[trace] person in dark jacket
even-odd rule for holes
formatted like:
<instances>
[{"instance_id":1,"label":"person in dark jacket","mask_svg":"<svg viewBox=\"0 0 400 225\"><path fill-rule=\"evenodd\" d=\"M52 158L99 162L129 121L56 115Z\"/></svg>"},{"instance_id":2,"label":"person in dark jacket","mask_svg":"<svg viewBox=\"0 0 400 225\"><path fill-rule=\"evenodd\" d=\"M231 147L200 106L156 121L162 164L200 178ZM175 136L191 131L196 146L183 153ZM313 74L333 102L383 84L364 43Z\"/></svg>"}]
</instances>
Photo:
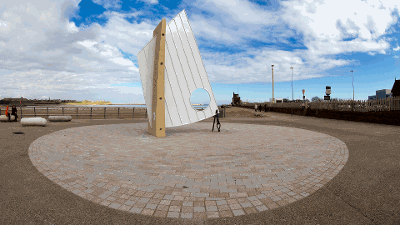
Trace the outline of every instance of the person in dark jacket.
<instances>
[{"instance_id":1,"label":"person in dark jacket","mask_svg":"<svg viewBox=\"0 0 400 225\"><path fill-rule=\"evenodd\" d=\"M18 116L17 115L17 109L15 105L12 106L12 111L11 115L14 115L15 119L14 121L17 121Z\"/></svg>"}]
</instances>

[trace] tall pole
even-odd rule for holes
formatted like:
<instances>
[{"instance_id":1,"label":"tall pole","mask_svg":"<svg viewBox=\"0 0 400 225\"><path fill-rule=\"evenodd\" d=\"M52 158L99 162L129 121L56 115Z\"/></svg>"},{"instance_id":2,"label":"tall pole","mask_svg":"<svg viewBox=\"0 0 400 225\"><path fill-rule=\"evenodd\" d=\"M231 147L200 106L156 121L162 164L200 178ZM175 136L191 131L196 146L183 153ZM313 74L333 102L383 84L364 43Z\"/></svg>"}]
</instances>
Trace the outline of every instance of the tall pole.
<instances>
[{"instance_id":1,"label":"tall pole","mask_svg":"<svg viewBox=\"0 0 400 225\"><path fill-rule=\"evenodd\" d=\"M353 111L354 109L354 81L353 70L349 71L352 73L352 80L353 94Z\"/></svg>"},{"instance_id":2,"label":"tall pole","mask_svg":"<svg viewBox=\"0 0 400 225\"><path fill-rule=\"evenodd\" d=\"M290 67L290 68L292 71L292 103L293 101L294 96L293 87L293 67ZM292 115L292 106L291 108L291 117Z\"/></svg>"},{"instance_id":3,"label":"tall pole","mask_svg":"<svg viewBox=\"0 0 400 225\"><path fill-rule=\"evenodd\" d=\"M349 71L352 73L352 80L353 94L353 102L354 100L354 81L353 70Z\"/></svg>"},{"instance_id":4,"label":"tall pole","mask_svg":"<svg viewBox=\"0 0 400 225\"><path fill-rule=\"evenodd\" d=\"M272 69L272 102L275 103L274 96L274 78L273 69L274 65L271 65Z\"/></svg>"}]
</instances>

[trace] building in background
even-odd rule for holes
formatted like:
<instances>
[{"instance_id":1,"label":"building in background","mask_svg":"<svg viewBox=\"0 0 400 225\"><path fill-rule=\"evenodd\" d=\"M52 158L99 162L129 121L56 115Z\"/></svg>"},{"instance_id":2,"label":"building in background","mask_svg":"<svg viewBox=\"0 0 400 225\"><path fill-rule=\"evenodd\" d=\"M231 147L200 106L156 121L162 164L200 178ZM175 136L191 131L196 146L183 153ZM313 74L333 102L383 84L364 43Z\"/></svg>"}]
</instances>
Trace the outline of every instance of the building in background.
<instances>
[{"instance_id":1,"label":"building in background","mask_svg":"<svg viewBox=\"0 0 400 225\"><path fill-rule=\"evenodd\" d=\"M235 105L239 105L243 102L240 100L239 94L235 94L233 91L233 94L232 103L230 104Z\"/></svg>"},{"instance_id":2,"label":"building in background","mask_svg":"<svg viewBox=\"0 0 400 225\"><path fill-rule=\"evenodd\" d=\"M275 103L283 103L283 98L273 98L275 99ZM272 98L268 99L271 101L269 102L272 102Z\"/></svg>"},{"instance_id":3,"label":"building in background","mask_svg":"<svg viewBox=\"0 0 400 225\"><path fill-rule=\"evenodd\" d=\"M376 99L385 99L391 97L392 93L391 95L391 89L384 89L376 91Z\"/></svg>"},{"instance_id":4,"label":"building in background","mask_svg":"<svg viewBox=\"0 0 400 225\"><path fill-rule=\"evenodd\" d=\"M384 99L392 97L392 90L390 89L381 89L383 90L378 90L376 91L376 95L370 96L368 96L368 100L370 101L371 100L375 100Z\"/></svg>"}]
</instances>

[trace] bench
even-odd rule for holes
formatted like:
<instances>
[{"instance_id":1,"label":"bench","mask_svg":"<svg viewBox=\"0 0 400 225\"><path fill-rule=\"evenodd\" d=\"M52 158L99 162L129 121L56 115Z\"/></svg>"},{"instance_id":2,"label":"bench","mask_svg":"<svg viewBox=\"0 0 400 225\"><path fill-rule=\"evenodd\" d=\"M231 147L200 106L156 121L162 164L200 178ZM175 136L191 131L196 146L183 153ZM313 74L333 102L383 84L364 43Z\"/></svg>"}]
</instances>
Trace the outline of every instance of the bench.
<instances>
[{"instance_id":1,"label":"bench","mask_svg":"<svg viewBox=\"0 0 400 225\"><path fill-rule=\"evenodd\" d=\"M48 121L44 118L38 117L33 117L31 118L22 118L21 121L22 126L46 126L47 122Z\"/></svg>"},{"instance_id":2,"label":"bench","mask_svg":"<svg viewBox=\"0 0 400 225\"><path fill-rule=\"evenodd\" d=\"M1 115L0 117L0 121L8 121L8 117L5 115ZM10 116L10 121L14 121L15 120L15 116L13 115Z\"/></svg>"}]
</instances>

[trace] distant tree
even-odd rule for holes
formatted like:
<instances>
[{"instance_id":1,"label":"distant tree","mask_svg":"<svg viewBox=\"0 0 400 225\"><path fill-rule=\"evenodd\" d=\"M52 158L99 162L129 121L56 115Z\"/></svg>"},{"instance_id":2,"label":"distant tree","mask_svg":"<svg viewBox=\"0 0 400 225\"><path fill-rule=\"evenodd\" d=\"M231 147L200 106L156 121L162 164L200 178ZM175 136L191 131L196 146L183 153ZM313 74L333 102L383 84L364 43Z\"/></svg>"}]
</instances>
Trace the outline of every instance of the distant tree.
<instances>
[{"instance_id":1,"label":"distant tree","mask_svg":"<svg viewBox=\"0 0 400 225\"><path fill-rule=\"evenodd\" d=\"M323 101L322 100L322 99L317 96L314 97L310 100L313 102Z\"/></svg>"}]
</instances>

